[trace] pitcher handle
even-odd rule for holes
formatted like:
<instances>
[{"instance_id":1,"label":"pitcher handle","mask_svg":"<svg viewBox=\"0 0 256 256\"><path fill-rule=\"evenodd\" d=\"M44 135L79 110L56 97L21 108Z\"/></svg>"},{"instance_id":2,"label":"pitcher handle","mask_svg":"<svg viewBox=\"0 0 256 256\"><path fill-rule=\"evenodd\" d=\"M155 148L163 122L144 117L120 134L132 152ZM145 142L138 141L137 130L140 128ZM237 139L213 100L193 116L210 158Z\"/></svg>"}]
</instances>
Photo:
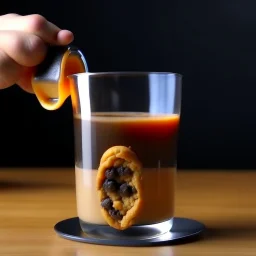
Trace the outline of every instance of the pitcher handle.
<instances>
[{"instance_id":1,"label":"pitcher handle","mask_svg":"<svg viewBox=\"0 0 256 256\"><path fill-rule=\"evenodd\" d=\"M88 68L86 60L83 54L77 47L69 45L70 46L53 46L49 47L46 57L43 62L36 67L36 70L31 82L32 83L32 87L37 98L42 107L48 110L55 110L61 107L65 101L70 95L70 88L68 76L73 74L80 73L88 72Z\"/></svg>"}]
</instances>

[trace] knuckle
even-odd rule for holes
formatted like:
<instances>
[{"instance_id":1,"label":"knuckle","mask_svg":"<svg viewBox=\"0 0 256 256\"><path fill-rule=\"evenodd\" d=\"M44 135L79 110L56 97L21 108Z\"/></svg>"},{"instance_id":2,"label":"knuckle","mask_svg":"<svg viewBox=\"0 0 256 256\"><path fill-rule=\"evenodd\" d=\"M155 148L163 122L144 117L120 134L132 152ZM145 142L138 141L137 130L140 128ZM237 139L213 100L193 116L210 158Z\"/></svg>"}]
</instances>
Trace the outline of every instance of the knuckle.
<instances>
[{"instance_id":1,"label":"knuckle","mask_svg":"<svg viewBox=\"0 0 256 256\"><path fill-rule=\"evenodd\" d=\"M47 23L47 21L42 15L36 14L31 14L33 15L29 15L29 20L28 25L30 29L30 30L35 31L39 31L43 29Z\"/></svg>"}]
</instances>

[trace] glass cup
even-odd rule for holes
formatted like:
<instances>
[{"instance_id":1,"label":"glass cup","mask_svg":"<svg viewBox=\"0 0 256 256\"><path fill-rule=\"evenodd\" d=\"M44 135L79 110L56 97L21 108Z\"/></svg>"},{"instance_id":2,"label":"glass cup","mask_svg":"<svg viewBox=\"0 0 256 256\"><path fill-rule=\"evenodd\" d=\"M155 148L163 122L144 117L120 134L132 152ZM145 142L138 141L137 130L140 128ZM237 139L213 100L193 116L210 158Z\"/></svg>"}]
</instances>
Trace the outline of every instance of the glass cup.
<instances>
[{"instance_id":1,"label":"glass cup","mask_svg":"<svg viewBox=\"0 0 256 256\"><path fill-rule=\"evenodd\" d=\"M76 193L77 213L82 231L91 236L103 236L115 239L149 239L170 231L172 227L174 214L177 141L178 136L181 104L181 90L182 78L179 74L159 72L119 72L89 73L84 55L76 47L50 47L46 59L38 68L32 80L32 85L35 93L41 104L45 109L54 110L62 106L67 97L71 96L74 120Z\"/></svg>"},{"instance_id":2,"label":"glass cup","mask_svg":"<svg viewBox=\"0 0 256 256\"><path fill-rule=\"evenodd\" d=\"M181 103L181 75L172 73L122 72L110 72L106 73L82 73L69 76L70 82L70 88L74 118L75 156L76 193L77 207L77 212L82 230L88 234L95 235L103 234L114 238L123 239L135 238L144 239L155 237L169 231L172 227L174 214L175 194L176 156ZM108 150L115 156L115 150L118 146L133 151L141 166L140 175L135 183L139 183L139 191L131 191L127 197L121 190L121 184L127 183L131 189L134 184L128 180L117 181L125 173L118 169L118 164L115 169L110 162L104 167L110 173L99 175L99 169L102 164L102 156ZM140 202L139 211L134 209L135 214L132 225L122 230L111 227L105 218L112 218L114 222L120 222L125 214L125 204L134 204L133 196L139 192ZM109 198L111 203L104 206L103 201ZM98 189L100 178L102 182L102 191Z\"/></svg>"}]
</instances>

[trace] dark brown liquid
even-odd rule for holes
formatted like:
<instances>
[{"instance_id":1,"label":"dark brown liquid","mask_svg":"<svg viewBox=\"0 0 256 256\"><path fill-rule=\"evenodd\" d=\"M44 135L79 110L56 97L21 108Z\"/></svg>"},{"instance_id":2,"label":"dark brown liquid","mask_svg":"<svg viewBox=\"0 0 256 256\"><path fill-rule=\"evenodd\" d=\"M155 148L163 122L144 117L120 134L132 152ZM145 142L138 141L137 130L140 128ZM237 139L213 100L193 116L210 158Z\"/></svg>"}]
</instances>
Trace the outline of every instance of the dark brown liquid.
<instances>
[{"instance_id":1,"label":"dark brown liquid","mask_svg":"<svg viewBox=\"0 0 256 256\"><path fill-rule=\"evenodd\" d=\"M179 115L159 116L140 115L127 114L110 113L112 114L105 114L92 116L91 120L84 120L77 116L74 117L75 140L76 162L76 167L87 169L97 169L99 165L100 159L104 152L109 148L117 145L130 146L133 151L135 152L142 163L144 168L151 168L172 167L176 165L176 152L179 123Z\"/></svg>"}]
</instances>

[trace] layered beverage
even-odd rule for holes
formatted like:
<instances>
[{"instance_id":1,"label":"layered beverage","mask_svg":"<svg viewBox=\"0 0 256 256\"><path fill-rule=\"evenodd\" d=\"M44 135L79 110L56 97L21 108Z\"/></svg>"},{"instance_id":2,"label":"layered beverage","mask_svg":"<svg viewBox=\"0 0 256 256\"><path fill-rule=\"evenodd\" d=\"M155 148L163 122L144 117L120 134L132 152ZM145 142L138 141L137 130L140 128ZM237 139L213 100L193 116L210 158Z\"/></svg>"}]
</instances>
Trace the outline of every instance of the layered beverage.
<instances>
[{"instance_id":1,"label":"layered beverage","mask_svg":"<svg viewBox=\"0 0 256 256\"><path fill-rule=\"evenodd\" d=\"M89 73L83 54L76 47L64 47L50 48L45 60L37 68L32 81L33 89L41 105L47 110L55 110L61 107L67 98L71 96L74 119L76 189L77 205L77 211L82 230L91 235L96 233L96 237L106 234L109 239L116 230L118 232L111 238L116 239L131 237L138 239L152 237L169 231L172 225L172 219L174 215L174 195L175 185L177 140L181 102L181 78L179 74L163 72L113 72Z\"/></svg>"},{"instance_id":2,"label":"layered beverage","mask_svg":"<svg viewBox=\"0 0 256 256\"><path fill-rule=\"evenodd\" d=\"M149 225L164 222L172 219L174 215L174 201L176 165L176 154L179 123L179 115L174 114L166 115L152 115L145 113L92 113L89 119L83 119L78 115L74 115L75 143L75 157L77 210L80 221L85 224L103 225L107 225L106 221L102 215L96 183L97 183L97 174L102 155L110 148L114 146L123 146L131 148L136 154L139 160L142 164L141 181L143 195L141 199L142 203L141 211L136 218L134 225Z\"/></svg>"}]
</instances>

